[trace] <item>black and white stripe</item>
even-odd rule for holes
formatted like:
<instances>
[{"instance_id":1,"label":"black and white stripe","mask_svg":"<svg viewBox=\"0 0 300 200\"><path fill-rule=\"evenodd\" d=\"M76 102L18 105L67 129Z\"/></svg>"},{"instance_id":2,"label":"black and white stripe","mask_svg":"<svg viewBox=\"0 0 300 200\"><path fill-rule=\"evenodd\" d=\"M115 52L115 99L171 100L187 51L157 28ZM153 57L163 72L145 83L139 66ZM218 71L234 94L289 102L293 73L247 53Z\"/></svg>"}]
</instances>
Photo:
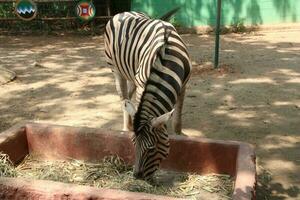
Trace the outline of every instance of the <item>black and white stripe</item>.
<instances>
[{"instance_id":1,"label":"black and white stripe","mask_svg":"<svg viewBox=\"0 0 300 200\"><path fill-rule=\"evenodd\" d=\"M136 159L136 167L137 173L140 173L139 177L146 179L152 175L159 167L161 160L165 159L169 151L169 141L165 126L153 127L152 120L172 111L180 95L184 94L185 85L189 78L191 69L191 65L186 46L174 27L169 23L161 20L151 19L144 14L136 12L125 12L116 15L107 23L105 34L105 54L109 65L111 65L113 72L136 86L136 99L138 106L137 112L134 116L133 128L135 133Z\"/></svg>"}]
</instances>

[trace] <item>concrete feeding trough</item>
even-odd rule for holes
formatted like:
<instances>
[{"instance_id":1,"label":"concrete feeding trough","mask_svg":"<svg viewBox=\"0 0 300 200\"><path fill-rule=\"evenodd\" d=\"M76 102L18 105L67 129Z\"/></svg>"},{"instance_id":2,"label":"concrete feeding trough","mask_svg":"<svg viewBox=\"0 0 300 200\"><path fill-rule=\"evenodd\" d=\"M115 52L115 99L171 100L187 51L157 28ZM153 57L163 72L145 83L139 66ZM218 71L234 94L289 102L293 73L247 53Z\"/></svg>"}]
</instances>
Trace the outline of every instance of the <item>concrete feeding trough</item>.
<instances>
[{"instance_id":1,"label":"concrete feeding trough","mask_svg":"<svg viewBox=\"0 0 300 200\"><path fill-rule=\"evenodd\" d=\"M20 162L28 154L38 155L40 159L48 160L72 158L75 159L96 162L108 155L117 155L130 165L134 160L134 148L131 141L131 133L122 133L115 131L111 131L100 129L84 128L34 123L23 123L14 126L0 134L0 151L9 155L10 159L16 164ZM255 199L256 174L254 149L248 144L239 142L205 139L197 137L189 137L172 135L170 138L171 147L169 156L162 164L162 169L184 172L193 172L201 174L210 173L227 174L234 177L234 186L233 199L238 200L251 200ZM141 193L107 189L99 189L91 187L50 181L0 177L0 199L29 199L33 200L38 199L108 199L108 200L123 199L143 200L150 199L160 200L173 199L177 198Z\"/></svg>"}]
</instances>

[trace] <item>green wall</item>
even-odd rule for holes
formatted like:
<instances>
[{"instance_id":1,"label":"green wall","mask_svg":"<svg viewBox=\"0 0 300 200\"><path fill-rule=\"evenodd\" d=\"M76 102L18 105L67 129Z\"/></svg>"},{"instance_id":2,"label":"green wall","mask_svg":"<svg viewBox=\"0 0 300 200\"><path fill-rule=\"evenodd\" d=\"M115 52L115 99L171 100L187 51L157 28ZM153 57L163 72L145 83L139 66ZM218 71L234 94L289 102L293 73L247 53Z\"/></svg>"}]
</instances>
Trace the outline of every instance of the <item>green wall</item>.
<instances>
[{"instance_id":1,"label":"green wall","mask_svg":"<svg viewBox=\"0 0 300 200\"><path fill-rule=\"evenodd\" d=\"M222 0L222 25L230 25L239 23L243 23L245 25L251 25L270 24L283 23L300 22L300 0ZM183 26L190 27L194 26L213 25L215 24L216 8L216 4L217 0L132 0L131 5L131 10L140 11L147 13L151 16L156 17L163 15L164 13L177 6L181 6L180 10L176 15L175 22Z\"/></svg>"}]
</instances>

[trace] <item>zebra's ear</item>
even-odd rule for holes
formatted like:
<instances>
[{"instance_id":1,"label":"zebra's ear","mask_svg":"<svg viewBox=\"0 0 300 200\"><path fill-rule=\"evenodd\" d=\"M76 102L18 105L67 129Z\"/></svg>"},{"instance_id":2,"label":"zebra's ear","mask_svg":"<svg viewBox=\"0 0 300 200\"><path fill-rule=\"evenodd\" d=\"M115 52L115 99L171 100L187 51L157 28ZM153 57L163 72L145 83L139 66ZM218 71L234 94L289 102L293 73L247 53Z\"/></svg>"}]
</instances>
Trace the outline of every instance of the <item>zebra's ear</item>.
<instances>
[{"instance_id":1,"label":"zebra's ear","mask_svg":"<svg viewBox=\"0 0 300 200\"><path fill-rule=\"evenodd\" d=\"M151 122L152 126L157 128L167 123L167 122L172 116L173 111L174 113L174 108L173 110L158 117L153 119L152 120Z\"/></svg>"},{"instance_id":2,"label":"zebra's ear","mask_svg":"<svg viewBox=\"0 0 300 200\"><path fill-rule=\"evenodd\" d=\"M133 118L136 112L136 109L134 105L130 100L126 99L125 99L123 103L123 110L124 110L129 113L129 115Z\"/></svg>"}]
</instances>

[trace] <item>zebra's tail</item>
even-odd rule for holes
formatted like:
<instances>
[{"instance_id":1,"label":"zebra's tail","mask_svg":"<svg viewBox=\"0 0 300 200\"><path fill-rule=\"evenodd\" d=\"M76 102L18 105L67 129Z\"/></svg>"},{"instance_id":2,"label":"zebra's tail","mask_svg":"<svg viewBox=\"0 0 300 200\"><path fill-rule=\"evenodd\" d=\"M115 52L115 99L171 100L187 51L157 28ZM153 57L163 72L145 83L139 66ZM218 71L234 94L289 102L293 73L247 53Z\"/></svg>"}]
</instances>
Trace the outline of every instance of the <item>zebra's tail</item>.
<instances>
[{"instance_id":1,"label":"zebra's tail","mask_svg":"<svg viewBox=\"0 0 300 200\"><path fill-rule=\"evenodd\" d=\"M179 7L177 7L173 9L168 12L159 18L160 19L164 21L169 21L174 14L181 8Z\"/></svg>"}]
</instances>

